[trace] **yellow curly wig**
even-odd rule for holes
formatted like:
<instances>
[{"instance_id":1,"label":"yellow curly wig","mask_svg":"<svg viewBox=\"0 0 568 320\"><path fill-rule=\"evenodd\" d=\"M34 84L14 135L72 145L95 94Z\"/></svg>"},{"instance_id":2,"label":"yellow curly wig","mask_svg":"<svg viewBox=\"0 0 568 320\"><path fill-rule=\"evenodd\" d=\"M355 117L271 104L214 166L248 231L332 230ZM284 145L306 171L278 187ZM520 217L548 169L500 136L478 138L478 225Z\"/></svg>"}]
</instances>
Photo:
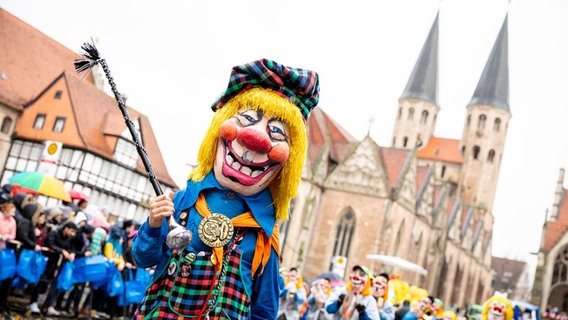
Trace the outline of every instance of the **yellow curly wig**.
<instances>
[{"instance_id":1,"label":"yellow curly wig","mask_svg":"<svg viewBox=\"0 0 568 320\"><path fill-rule=\"evenodd\" d=\"M496 301L506 306L506 310L505 319L503 320L512 320L514 311L510 302L508 299L502 296L493 296L487 300L483 306L481 318L481 320L488 320L488 313L490 304L494 301Z\"/></svg>"},{"instance_id":2,"label":"yellow curly wig","mask_svg":"<svg viewBox=\"0 0 568 320\"><path fill-rule=\"evenodd\" d=\"M276 219L283 221L287 219L290 200L296 196L298 187L301 177L307 146L307 139L305 123L297 106L274 92L260 88L254 88L237 94L219 110L214 115L209 128L203 140L198 153L198 165L189 175L188 179L197 182L203 180L208 173L212 171L214 165L221 126L224 121L232 117L239 111L245 109L259 110L281 120L287 124L289 129L290 147L289 158L275 178L268 187L273 199L273 203L275 207Z\"/></svg>"}]
</instances>

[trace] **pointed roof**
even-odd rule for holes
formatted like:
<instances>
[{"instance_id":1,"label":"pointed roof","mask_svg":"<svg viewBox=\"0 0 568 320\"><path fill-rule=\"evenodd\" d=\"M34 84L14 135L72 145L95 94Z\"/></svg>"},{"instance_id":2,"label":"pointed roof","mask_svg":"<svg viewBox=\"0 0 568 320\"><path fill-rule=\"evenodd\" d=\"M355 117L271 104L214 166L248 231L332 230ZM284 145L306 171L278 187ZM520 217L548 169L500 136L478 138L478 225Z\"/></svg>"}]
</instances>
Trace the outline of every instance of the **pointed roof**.
<instances>
[{"instance_id":1,"label":"pointed roof","mask_svg":"<svg viewBox=\"0 0 568 320\"><path fill-rule=\"evenodd\" d=\"M413 98L420 99L432 102L437 105L438 65L438 54L439 32L438 24L439 18L439 12L438 12L412 72L405 89L400 98Z\"/></svg>"},{"instance_id":2,"label":"pointed roof","mask_svg":"<svg viewBox=\"0 0 568 320\"><path fill-rule=\"evenodd\" d=\"M500 31L484 69L472 98L468 105L485 105L494 106L509 111L509 80L508 57L508 13L505 18Z\"/></svg>"},{"instance_id":3,"label":"pointed roof","mask_svg":"<svg viewBox=\"0 0 568 320\"><path fill-rule=\"evenodd\" d=\"M310 115L307 126L308 144L308 155L310 163L314 164L317 160L327 140L329 140L329 159L337 163L341 162L346 155L352 145L357 144L357 140L319 107L313 110Z\"/></svg>"},{"instance_id":4,"label":"pointed roof","mask_svg":"<svg viewBox=\"0 0 568 320\"><path fill-rule=\"evenodd\" d=\"M64 71L75 73L73 61L82 57L65 47L0 7L0 43L5 44L0 47L0 56L2 60L0 67L0 101L4 102L18 110L22 110L24 104L35 98L50 83ZM88 81L93 82L92 73L83 76Z\"/></svg>"}]
</instances>

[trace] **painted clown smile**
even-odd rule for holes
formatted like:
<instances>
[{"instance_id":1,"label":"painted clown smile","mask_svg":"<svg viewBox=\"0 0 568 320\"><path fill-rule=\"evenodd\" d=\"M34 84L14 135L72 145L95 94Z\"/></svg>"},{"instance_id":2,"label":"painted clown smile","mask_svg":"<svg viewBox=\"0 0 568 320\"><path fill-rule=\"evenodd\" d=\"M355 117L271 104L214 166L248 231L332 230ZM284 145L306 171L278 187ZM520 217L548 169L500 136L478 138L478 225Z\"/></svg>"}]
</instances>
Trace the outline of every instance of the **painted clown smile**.
<instances>
[{"instance_id":1,"label":"painted clown smile","mask_svg":"<svg viewBox=\"0 0 568 320\"><path fill-rule=\"evenodd\" d=\"M232 147L232 142L223 141L225 156L223 167L222 169L223 175L234 181L246 186L254 185L263 179L267 175L274 172L274 171L280 163L272 161L270 159L259 163L255 163L252 161L255 155L255 151L244 150L242 155L237 155L235 151Z\"/></svg>"}]
</instances>

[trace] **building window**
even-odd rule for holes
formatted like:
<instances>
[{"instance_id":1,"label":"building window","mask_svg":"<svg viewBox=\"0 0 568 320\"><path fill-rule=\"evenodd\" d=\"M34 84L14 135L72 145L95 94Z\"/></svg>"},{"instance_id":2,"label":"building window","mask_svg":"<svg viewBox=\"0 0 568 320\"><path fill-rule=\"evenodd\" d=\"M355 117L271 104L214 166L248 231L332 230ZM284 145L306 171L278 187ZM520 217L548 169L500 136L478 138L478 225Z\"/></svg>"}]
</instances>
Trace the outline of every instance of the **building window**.
<instances>
[{"instance_id":1,"label":"building window","mask_svg":"<svg viewBox=\"0 0 568 320\"><path fill-rule=\"evenodd\" d=\"M462 157L465 157L465 150L466 150L465 146L462 146L461 151Z\"/></svg>"},{"instance_id":2,"label":"building window","mask_svg":"<svg viewBox=\"0 0 568 320\"><path fill-rule=\"evenodd\" d=\"M466 127L470 127L469 126L471 122L471 115L468 115L466 125Z\"/></svg>"},{"instance_id":3,"label":"building window","mask_svg":"<svg viewBox=\"0 0 568 320\"><path fill-rule=\"evenodd\" d=\"M131 168L135 168L138 157L138 154L135 146L133 142L127 140L122 138L118 138L115 149L114 155L116 160L121 163Z\"/></svg>"},{"instance_id":4,"label":"building window","mask_svg":"<svg viewBox=\"0 0 568 320\"><path fill-rule=\"evenodd\" d=\"M496 118L494 122L493 130L496 132L499 132L500 128L501 120L500 118Z\"/></svg>"},{"instance_id":5,"label":"building window","mask_svg":"<svg viewBox=\"0 0 568 320\"><path fill-rule=\"evenodd\" d=\"M0 132L7 134L10 131L12 123L13 122L11 118L7 116L3 119L0 129Z\"/></svg>"},{"instance_id":6,"label":"building window","mask_svg":"<svg viewBox=\"0 0 568 320\"><path fill-rule=\"evenodd\" d=\"M425 125L427 122L429 114L428 112L429 111L423 110L421 114L420 124L421 124Z\"/></svg>"},{"instance_id":7,"label":"building window","mask_svg":"<svg viewBox=\"0 0 568 320\"><path fill-rule=\"evenodd\" d=\"M55 121L53 128L53 131L56 132L62 132L64 127L66 118L58 116Z\"/></svg>"},{"instance_id":8,"label":"building window","mask_svg":"<svg viewBox=\"0 0 568 320\"><path fill-rule=\"evenodd\" d=\"M55 94L54 98L59 100L60 98L61 100L62 94L62 90L57 90Z\"/></svg>"},{"instance_id":9,"label":"building window","mask_svg":"<svg viewBox=\"0 0 568 320\"><path fill-rule=\"evenodd\" d=\"M400 121L402 114L402 108L399 108L398 111L398 118Z\"/></svg>"},{"instance_id":10,"label":"building window","mask_svg":"<svg viewBox=\"0 0 568 320\"><path fill-rule=\"evenodd\" d=\"M414 110L415 112L414 108L410 108L409 111L408 116L408 120L413 120L414 114Z\"/></svg>"},{"instance_id":11,"label":"building window","mask_svg":"<svg viewBox=\"0 0 568 320\"><path fill-rule=\"evenodd\" d=\"M37 114L33 127L35 129L43 129L44 123L45 123L46 115L44 114Z\"/></svg>"},{"instance_id":12,"label":"building window","mask_svg":"<svg viewBox=\"0 0 568 320\"><path fill-rule=\"evenodd\" d=\"M478 123L478 129L485 129L486 120L486 116L482 114L482 115L479 116Z\"/></svg>"},{"instance_id":13,"label":"building window","mask_svg":"<svg viewBox=\"0 0 568 320\"><path fill-rule=\"evenodd\" d=\"M473 159L476 160L478 159L480 151L480 147L478 146L474 146L473 151Z\"/></svg>"},{"instance_id":14,"label":"building window","mask_svg":"<svg viewBox=\"0 0 568 320\"><path fill-rule=\"evenodd\" d=\"M488 162L492 163L494 159L495 153L495 152L493 149L489 151L487 159Z\"/></svg>"},{"instance_id":15,"label":"building window","mask_svg":"<svg viewBox=\"0 0 568 320\"><path fill-rule=\"evenodd\" d=\"M444 166L446 165L442 166L441 173L441 178L444 178L446 171L446 166Z\"/></svg>"},{"instance_id":16,"label":"building window","mask_svg":"<svg viewBox=\"0 0 568 320\"><path fill-rule=\"evenodd\" d=\"M408 137L404 137L403 140L403 147L407 147L408 141Z\"/></svg>"},{"instance_id":17,"label":"building window","mask_svg":"<svg viewBox=\"0 0 568 320\"><path fill-rule=\"evenodd\" d=\"M355 220L353 212L349 210L343 214L339 222L336 232L335 242L333 250L333 256L342 256L349 257L349 250L355 227Z\"/></svg>"}]
</instances>

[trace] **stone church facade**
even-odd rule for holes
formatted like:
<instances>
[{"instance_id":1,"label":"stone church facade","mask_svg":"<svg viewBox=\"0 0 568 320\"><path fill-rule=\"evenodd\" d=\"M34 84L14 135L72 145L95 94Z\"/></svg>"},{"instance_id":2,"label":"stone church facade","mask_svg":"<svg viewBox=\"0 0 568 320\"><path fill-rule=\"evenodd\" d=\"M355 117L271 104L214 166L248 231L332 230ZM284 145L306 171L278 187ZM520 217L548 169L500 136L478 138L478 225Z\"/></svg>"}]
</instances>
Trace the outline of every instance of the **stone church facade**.
<instances>
[{"instance_id":1,"label":"stone church facade","mask_svg":"<svg viewBox=\"0 0 568 320\"><path fill-rule=\"evenodd\" d=\"M309 151L298 195L291 206L291 218L281 228L282 264L301 268L305 279L314 279L318 274L332 269L332 260L344 256L346 275L355 264L364 264L376 273L384 271L399 275L410 284L425 288L429 293L442 299L446 305L461 306L482 302L492 294L491 248L493 219L493 205L508 126L510 120L508 72L508 17L505 18L471 101L467 104L462 137L458 140L434 136L437 116L441 110L437 100L438 48L438 16L436 16L407 85L400 97L391 146L380 146L369 136L357 141L321 109L316 108L309 120ZM429 271L426 275L367 258L368 253L400 257Z\"/></svg>"}]
</instances>

